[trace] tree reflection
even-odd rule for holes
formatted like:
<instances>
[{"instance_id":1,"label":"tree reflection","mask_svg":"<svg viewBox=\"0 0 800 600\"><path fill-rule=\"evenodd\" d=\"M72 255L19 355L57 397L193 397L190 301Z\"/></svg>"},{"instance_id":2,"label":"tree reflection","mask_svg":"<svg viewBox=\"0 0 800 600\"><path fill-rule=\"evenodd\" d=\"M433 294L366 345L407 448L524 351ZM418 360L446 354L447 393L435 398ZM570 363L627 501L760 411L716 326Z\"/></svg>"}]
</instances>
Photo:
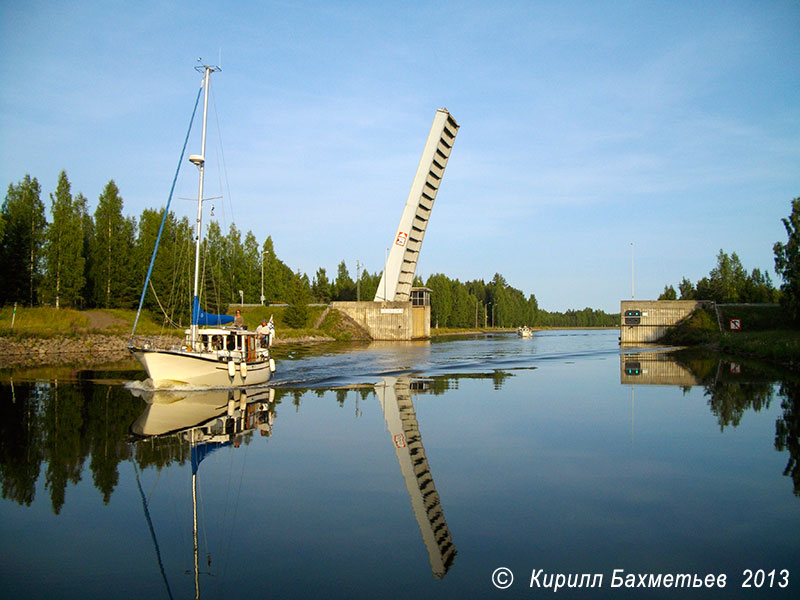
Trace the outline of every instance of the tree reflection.
<instances>
[{"instance_id":1,"label":"tree reflection","mask_svg":"<svg viewBox=\"0 0 800 600\"><path fill-rule=\"evenodd\" d=\"M107 504L118 482L118 465L129 457L126 438L128 425L141 410L141 403L120 386L64 383L55 381L15 384L11 382L0 387L2 414L0 436L0 472L3 498L28 506L33 502L43 461L45 465L45 488L49 492L53 513L59 514L65 502L68 485L79 483L88 456L95 486L102 494Z\"/></svg>"},{"instance_id":2,"label":"tree reflection","mask_svg":"<svg viewBox=\"0 0 800 600\"><path fill-rule=\"evenodd\" d=\"M712 413L717 417L721 432L727 426L737 427L746 411L751 410L758 412L763 409L768 409L773 398L773 386L772 382L752 383L741 383L721 381L715 384L705 387L705 395L709 398L708 403Z\"/></svg>"},{"instance_id":3,"label":"tree reflection","mask_svg":"<svg viewBox=\"0 0 800 600\"><path fill-rule=\"evenodd\" d=\"M680 351L670 354L671 358L689 368L698 379L702 382L711 412L717 417L721 432L727 426L737 427L748 410L756 412L769 408L775 394L775 384L780 382L779 393L783 414L776 420L774 445L777 451L788 451L789 457L783 475L792 478L794 495L800 497L800 419L797 414L800 401L800 383L797 375L789 371L750 361L742 362L708 354L700 354L695 351Z\"/></svg>"},{"instance_id":4,"label":"tree reflection","mask_svg":"<svg viewBox=\"0 0 800 600\"><path fill-rule=\"evenodd\" d=\"M776 421L775 448L779 451L789 450L789 459L783 474L792 478L794 495L800 497L800 415L798 415L798 404L800 404L800 386L796 380L781 383L780 393L783 398L781 405L784 415Z\"/></svg>"},{"instance_id":5,"label":"tree reflection","mask_svg":"<svg viewBox=\"0 0 800 600\"><path fill-rule=\"evenodd\" d=\"M43 458L41 444L37 442L42 438L41 400L38 387L32 386L15 386L13 380L8 386L4 386L0 411L0 478L2 482L2 497L30 507L35 497L35 484L38 479Z\"/></svg>"}]
</instances>

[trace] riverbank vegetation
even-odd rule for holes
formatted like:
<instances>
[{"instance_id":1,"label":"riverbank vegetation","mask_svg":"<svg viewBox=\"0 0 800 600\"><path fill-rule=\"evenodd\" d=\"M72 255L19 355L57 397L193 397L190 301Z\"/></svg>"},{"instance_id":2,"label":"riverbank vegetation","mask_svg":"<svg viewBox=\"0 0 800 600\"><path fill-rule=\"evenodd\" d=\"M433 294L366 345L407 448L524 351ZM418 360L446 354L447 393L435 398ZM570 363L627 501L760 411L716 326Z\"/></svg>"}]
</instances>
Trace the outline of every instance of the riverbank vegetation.
<instances>
[{"instance_id":1,"label":"riverbank vegetation","mask_svg":"<svg viewBox=\"0 0 800 600\"><path fill-rule=\"evenodd\" d=\"M711 345L724 352L767 359L795 369L800 369L800 197L791 201L791 214L782 220L788 240L774 243L775 270L782 278L780 289L775 288L768 273L755 268L749 275L735 252L730 255L720 249L716 265L708 275L694 284L685 277L679 285L680 298L672 285L666 286L658 300L707 300L715 302L715 308L699 309L665 335L661 342L679 345ZM742 328L734 330L729 324L733 318Z\"/></svg>"},{"instance_id":2,"label":"riverbank vegetation","mask_svg":"<svg viewBox=\"0 0 800 600\"><path fill-rule=\"evenodd\" d=\"M780 364L793 370L800 370L800 330L783 307L776 305L746 305L730 304L699 308L665 335L660 342L678 346L706 346L729 354L763 359ZM731 319L736 319L742 326L742 330L730 330L728 326Z\"/></svg>"},{"instance_id":3,"label":"riverbank vegetation","mask_svg":"<svg viewBox=\"0 0 800 600\"><path fill-rule=\"evenodd\" d=\"M65 171L60 172L56 190L50 194L50 218L48 222L39 182L28 174L16 184L10 184L0 214L0 258L6 267L0 273L0 306L52 307L74 309L133 309L138 306L153 248L163 221L159 252L142 305L166 326L179 330L188 324L193 281L194 232L188 218L178 218L172 213L146 208L138 218L124 215L122 194L112 179L99 196L94 213L90 213L88 199L80 193L74 194ZM373 299L382 274L359 269L353 279L344 260L340 262L333 278L321 267L312 276L293 270L279 258L270 236L260 243L252 232L243 233L232 223L226 233L218 220L210 219L203 240L201 268L201 294L205 310L214 313L226 312L231 304L263 304L289 304L283 325L292 329L307 329L314 320L314 312L307 309L308 304ZM619 325L618 315L590 309L549 312L539 309L535 296L515 289L497 272L488 283L480 279L463 283L439 273L424 280L417 278L414 284L432 288L432 324L444 327L470 328L531 326L570 327ZM79 329L83 325L63 322L50 328Z\"/></svg>"},{"instance_id":4,"label":"riverbank vegetation","mask_svg":"<svg viewBox=\"0 0 800 600\"><path fill-rule=\"evenodd\" d=\"M775 270L783 280L780 288L775 288L768 272L755 268L748 274L735 251L729 255L721 248L718 254L716 266L695 284L685 277L678 285L679 294L672 285L666 285L658 300L709 300L719 304L748 303L762 304L780 302L791 322L800 325L800 198L794 198L791 203L790 215L782 220L788 238L786 243L779 241L774 244Z\"/></svg>"}]
</instances>

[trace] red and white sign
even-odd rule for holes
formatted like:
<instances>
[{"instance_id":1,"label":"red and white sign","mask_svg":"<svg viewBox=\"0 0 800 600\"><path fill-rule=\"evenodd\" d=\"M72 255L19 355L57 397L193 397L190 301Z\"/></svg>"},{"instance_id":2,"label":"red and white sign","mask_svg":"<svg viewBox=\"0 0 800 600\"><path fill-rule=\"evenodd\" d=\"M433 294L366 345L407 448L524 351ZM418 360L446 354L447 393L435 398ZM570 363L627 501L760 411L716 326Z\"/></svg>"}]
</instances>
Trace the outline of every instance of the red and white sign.
<instances>
[{"instance_id":1,"label":"red and white sign","mask_svg":"<svg viewBox=\"0 0 800 600\"><path fill-rule=\"evenodd\" d=\"M739 319L730 319L730 330L735 331L740 331L742 328L741 320Z\"/></svg>"},{"instance_id":2,"label":"red and white sign","mask_svg":"<svg viewBox=\"0 0 800 600\"><path fill-rule=\"evenodd\" d=\"M403 247L405 246L407 241L408 235L407 233L400 231L397 236L395 243L397 245Z\"/></svg>"},{"instance_id":3,"label":"red and white sign","mask_svg":"<svg viewBox=\"0 0 800 600\"><path fill-rule=\"evenodd\" d=\"M406 447L406 442L404 434L396 434L394 437L394 442L396 447L398 448L402 448Z\"/></svg>"}]
</instances>

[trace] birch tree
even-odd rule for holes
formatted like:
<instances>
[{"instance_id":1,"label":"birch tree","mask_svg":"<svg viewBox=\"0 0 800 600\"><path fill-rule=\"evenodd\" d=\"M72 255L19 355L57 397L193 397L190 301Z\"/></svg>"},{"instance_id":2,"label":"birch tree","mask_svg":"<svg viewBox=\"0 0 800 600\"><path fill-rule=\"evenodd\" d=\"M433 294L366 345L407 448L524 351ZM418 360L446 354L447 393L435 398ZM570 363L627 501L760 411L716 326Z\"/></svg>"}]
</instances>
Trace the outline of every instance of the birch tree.
<instances>
[{"instance_id":1,"label":"birch tree","mask_svg":"<svg viewBox=\"0 0 800 600\"><path fill-rule=\"evenodd\" d=\"M83 247L84 240L81 207L84 198L72 199L71 187L66 174L63 170L59 176L56 192L50 195L51 203L52 222L47 229L45 249L45 276L43 288L43 297L59 308L63 305L77 307L80 303L81 295L85 282L84 268L85 262Z\"/></svg>"}]
</instances>

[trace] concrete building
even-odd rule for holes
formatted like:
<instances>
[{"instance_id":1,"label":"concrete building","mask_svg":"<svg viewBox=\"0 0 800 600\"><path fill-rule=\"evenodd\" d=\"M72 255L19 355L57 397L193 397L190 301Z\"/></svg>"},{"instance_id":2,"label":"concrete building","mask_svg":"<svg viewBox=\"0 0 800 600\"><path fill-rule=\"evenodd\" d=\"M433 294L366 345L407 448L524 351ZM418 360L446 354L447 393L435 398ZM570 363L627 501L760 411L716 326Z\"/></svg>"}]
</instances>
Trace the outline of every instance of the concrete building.
<instances>
[{"instance_id":1,"label":"concrete building","mask_svg":"<svg viewBox=\"0 0 800 600\"><path fill-rule=\"evenodd\" d=\"M662 301L622 300L621 308L620 344L654 343L679 322L687 317L696 309L702 307L713 307L713 303L708 301L679 300Z\"/></svg>"},{"instance_id":2,"label":"concrete building","mask_svg":"<svg viewBox=\"0 0 800 600\"><path fill-rule=\"evenodd\" d=\"M372 340L406 340L426 339L430 337L430 290L426 288L411 288L411 301L399 302L331 302L331 308L338 310L351 318L367 330Z\"/></svg>"}]
</instances>

